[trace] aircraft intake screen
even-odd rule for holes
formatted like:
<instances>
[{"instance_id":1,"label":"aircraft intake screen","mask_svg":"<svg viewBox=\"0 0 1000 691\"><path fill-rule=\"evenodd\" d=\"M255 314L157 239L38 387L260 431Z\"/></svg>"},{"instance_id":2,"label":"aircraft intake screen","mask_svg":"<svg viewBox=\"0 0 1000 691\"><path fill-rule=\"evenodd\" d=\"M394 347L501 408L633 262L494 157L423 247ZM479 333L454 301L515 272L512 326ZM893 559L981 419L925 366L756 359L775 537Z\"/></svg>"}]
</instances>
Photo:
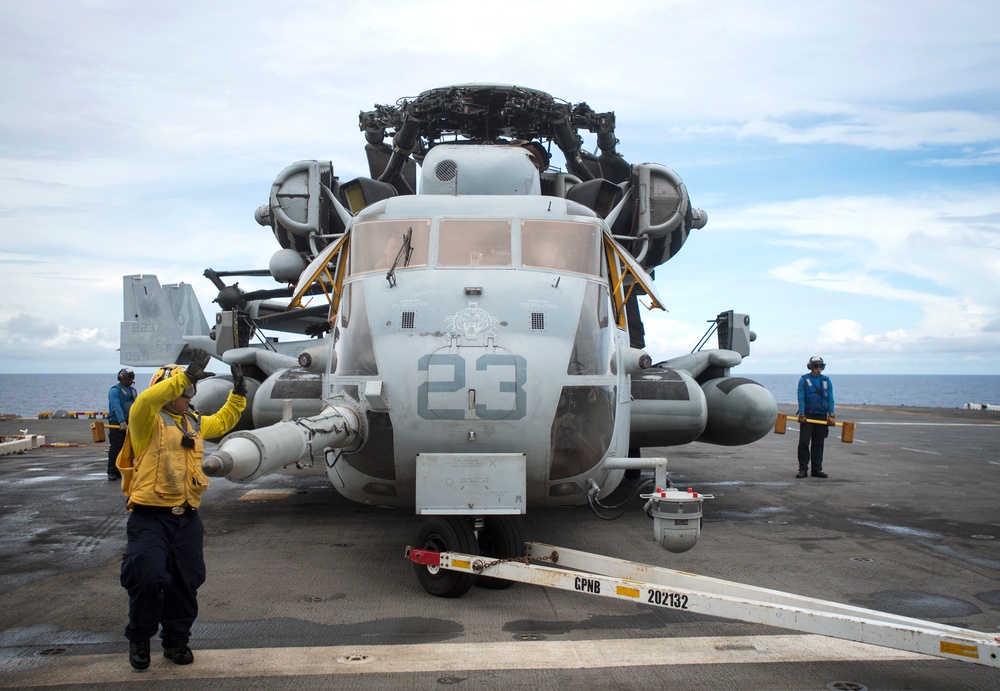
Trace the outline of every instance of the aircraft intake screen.
<instances>
[{"instance_id":1,"label":"aircraft intake screen","mask_svg":"<svg viewBox=\"0 0 1000 691\"><path fill-rule=\"evenodd\" d=\"M599 226L583 222L536 220L524 219L521 224L521 249L523 266L574 272L597 276L601 276L601 231Z\"/></svg>"},{"instance_id":2,"label":"aircraft intake screen","mask_svg":"<svg viewBox=\"0 0 1000 691\"><path fill-rule=\"evenodd\" d=\"M392 267L404 244L404 239L408 231L412 228L411 246L412 250L409 260L405 261L405 254L396 264L396 271L409 267L427 266L430 222L428 219L364 221L354 225L351 234L351 275L376 271L387 271Z\"/></svg>"},{"instance_id":3,"label":"aircraft intake screen","mask_svg":"<svg viewBox=\"0 0 1000 691\"><path fill-rule=\"evenodd\" d=\"M504 220L442 219L440 223L439 236L438 265L444 267L458 267L481 266L512 267L511 242L511 221Z\"/></svg>"}]
</instances>

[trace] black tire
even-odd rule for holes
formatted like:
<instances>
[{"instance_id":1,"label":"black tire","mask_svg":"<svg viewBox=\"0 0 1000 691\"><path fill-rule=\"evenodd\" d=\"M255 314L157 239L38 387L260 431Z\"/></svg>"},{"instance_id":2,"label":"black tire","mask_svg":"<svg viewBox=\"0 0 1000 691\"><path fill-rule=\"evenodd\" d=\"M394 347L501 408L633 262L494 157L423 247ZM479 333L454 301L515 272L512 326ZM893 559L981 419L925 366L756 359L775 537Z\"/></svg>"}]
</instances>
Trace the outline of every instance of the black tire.
<instances>
[{"instance_id":1,"label":"black tire","mask_svg":"<svg viewBox=\"0 0 1000 691\"><path fill-rule=\"evenodd\" d=\"M517 523L509 516L501 515L485 517L484 528L479 532L478 547L480 556L496 559L501 559L524 556L524 547L521 532ZM499 578L479 575L476 580L475 585L482 588L499 590L511 587L515 582Z\"/></svg>"},{"instance_id":2,"label":"black tire","mask_svg":"<svg viewBox=\"0 0 1000 691\"><path fill-rule=\"evenodd\" d=\"M423 519L419 527L413 543L419 548L441 552L452 551L467 554L476 554L476 539L473 529L466 518L459 516L434 516ZM417 564L413 566L419 582L426 592L438 597L457 598L465 594L472 586L476 579L475 575Z\"/></svg>"}]
</instances>

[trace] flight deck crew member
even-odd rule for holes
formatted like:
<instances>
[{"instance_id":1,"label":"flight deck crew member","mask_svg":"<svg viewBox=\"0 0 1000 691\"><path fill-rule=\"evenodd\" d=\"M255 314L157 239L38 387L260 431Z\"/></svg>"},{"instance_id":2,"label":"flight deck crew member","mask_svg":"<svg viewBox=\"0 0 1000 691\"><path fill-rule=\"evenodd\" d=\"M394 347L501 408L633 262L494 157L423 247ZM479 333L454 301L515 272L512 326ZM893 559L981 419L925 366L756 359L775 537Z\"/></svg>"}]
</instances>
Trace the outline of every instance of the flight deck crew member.
<instances>
[{"instance_id":1,"label":"flight deck crew member","mask_svg":"<svg viewBox=\"0 0 1000 691\"><path fill-rule=\"evenodd\" d=\"M222 408L215 414L202 416L189 406L198 380L212 375L204 370L210 358L208 351L195 350L187 367L166 366L156 372L149 388L138 396L132 407L126 442L117 464L123 475L122 486L130 513L127 525L127 545L121 568L121 584L129 593L129 621L124 633L129 642L129 663L138 671L150 665L150 638L159 631L165 658L181 665L193 663L193 654L188 645L191 629L198 612L197 591L207 577L203 552L204 528L197 509L209 481L202 471L203 439L221 437L235 426L246 405L246 386L240 365L232 365L233 389Z\"/></svg>"},{"instance_id":2,"label":"flight deck crew member","mask_svg":"<svg viewBox=\"0 0 1000 691\"><path fill-rule=\"evenodd\" d=\"M109 428L108 436L110 445L108 457L107 473L109 482L121 479L121 475L116 466L116 461L124 443L130 409L137 396L136 390L133 386L135 374L131 368L122 368L117 375L118 383L109 390L108 397L109 423L119 425L119 429Z\"/></svg>"},{"instance_id":3,"label":"flight deck crew member","mask_svg":"<svg viewBox=\"0 0 1000 691\"><path fill-rule=\"evenodd\" d=\"M828 476L823 470L824 443L829 433L829 427L835 425L833 387L830 378L822 374L825 364L822 357L813 356L806 365L810 372L801 377L798 386L798 420L800 427L798 447L798 458L799 470L796 478L807 478L811 461L811 473L812 477L827 478ZM824 424L814 424L806 420L820 421Z\"/></svg>"}]
</instances>

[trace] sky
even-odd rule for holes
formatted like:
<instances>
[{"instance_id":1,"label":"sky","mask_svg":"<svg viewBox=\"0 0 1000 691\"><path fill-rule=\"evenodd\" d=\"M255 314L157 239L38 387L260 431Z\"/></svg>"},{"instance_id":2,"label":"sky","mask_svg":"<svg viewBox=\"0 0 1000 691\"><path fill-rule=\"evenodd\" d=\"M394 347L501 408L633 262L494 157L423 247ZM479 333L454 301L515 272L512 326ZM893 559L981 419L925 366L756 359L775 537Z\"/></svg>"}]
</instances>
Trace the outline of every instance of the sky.
<instances>
[{"instance_id":1,"label":"sky","mask_svg":"<svg viewBox=\"0 0 1000 691\"><path fill-rule=\"evenodd\" d=\"M466 83L519 84L616 114L619 150L630 163L655 162L675 169L709 220L671 261L656 270L656 285L669 311L646 313L647 349L656 361L690 352L718 312L748 313L757 338L739 373L798 373L812 354L826 358L828 374L1000 374L1000 4L990 0L833 0L823 3L726 0L508 1L499 5L452 0L277 2L242 0L135 2L128 0L5 0L0 29L0 372L116 372L123 274L156 274L162 283L191 282L211 323L216 292L203 270L265 268L278 244L252 217L280 170L299 159L331 160L341 181L368 174L357 112L438 87ZM244 280L242 288L277 287Z\"/></svg>"}]
</instances>

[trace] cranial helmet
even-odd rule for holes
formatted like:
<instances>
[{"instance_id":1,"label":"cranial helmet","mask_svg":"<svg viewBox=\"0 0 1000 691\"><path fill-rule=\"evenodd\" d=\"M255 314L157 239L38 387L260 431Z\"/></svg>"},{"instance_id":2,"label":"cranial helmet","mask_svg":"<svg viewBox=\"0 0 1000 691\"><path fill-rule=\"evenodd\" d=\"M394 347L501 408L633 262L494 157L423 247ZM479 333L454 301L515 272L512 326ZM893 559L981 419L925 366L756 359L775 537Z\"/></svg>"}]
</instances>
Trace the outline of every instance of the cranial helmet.
<instances>
[{"instance_id":1,"label":"cranial helmet","mask_svg":"<svg viewBox=\"0 0 1000 691\"><path fill-rule=\"evenodd\" d=\"M151 387L156 384L171 377L175 374L184 372L185 368L176 364L171 363L156 370L150 382ZM190 384L181 395L189 398L193 398L197 390L195 384Z\"/></svg>"},{"instance_id":2,"label":"cranial helmet","mask_svg":"<svg viewBox=\"0 0 1000 691\"><path fill-rule=\"evenodd\" d=\"M134 379L135 373L133 369L125 367L119 370L117 377L118 381L124 383L124 380L128 378Z\"/></svg>"},{"instance_id":3,"label":"cranial helmet","mask_svg":"<svg viewBox=\"0 0 1000 691\"><path fill-rule=\"evenodd\" d=\"M822 357L818 356L812 356L807 365L807 369L812 369L813 367L818 365L821 371L825 368L825 363Z\"/></svg>"}]
</instances>

